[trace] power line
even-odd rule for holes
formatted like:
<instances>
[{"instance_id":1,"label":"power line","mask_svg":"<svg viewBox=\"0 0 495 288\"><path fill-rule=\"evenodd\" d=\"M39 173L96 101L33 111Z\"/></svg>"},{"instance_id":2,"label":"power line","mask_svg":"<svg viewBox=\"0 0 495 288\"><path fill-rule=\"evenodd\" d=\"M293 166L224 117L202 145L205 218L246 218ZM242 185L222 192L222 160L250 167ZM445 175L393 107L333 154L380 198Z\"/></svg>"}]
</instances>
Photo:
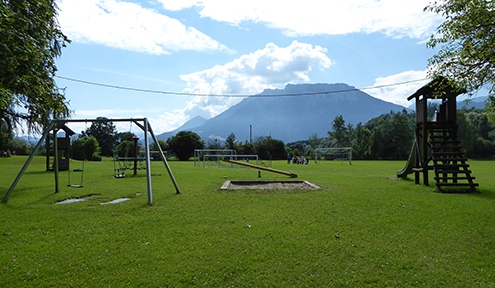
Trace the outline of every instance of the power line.
<instances>
[{"instance_id":1,"label":"power line","mask_svg":"<svg viewBox=\"0 0 495 288\"><path fill-rule=\"evenodd\" d=\"M332 94L349 92L367 90L383 88L419 82L427 80L427 78L407 81L381 85L365 87L363 88L355 88L331 91L314 92L300 93L291 93L271 95L262 95L258 94L254 95L242 94L218 94L196 93L175 92L156 90L129 87L106 84L89 81L66 77L60 76L54 76L64 80L81 83L89 85L97 86L115 89L139 92L170 95L185 96L215 97L236 97L240 98L251 97L276 97L305 96L327 94Z\"/></svg>"}]
</instances>

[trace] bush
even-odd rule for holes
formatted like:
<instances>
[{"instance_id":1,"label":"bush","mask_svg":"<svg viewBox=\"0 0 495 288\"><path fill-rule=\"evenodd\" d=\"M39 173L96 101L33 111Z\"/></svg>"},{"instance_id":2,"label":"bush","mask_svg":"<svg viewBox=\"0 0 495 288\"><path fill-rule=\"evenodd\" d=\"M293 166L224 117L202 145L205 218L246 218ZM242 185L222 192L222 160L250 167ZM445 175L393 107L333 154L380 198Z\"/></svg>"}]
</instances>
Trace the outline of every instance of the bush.
<instances>
[{"instance_id":1,"label":"bush","mask_svg":"<svg viewBox=\"0 0 495 288\"><path fill-rule=\"evenodd\" d=\"M77 139L72 141L72 158L78 160L101 161L100 151L98 142L95 137L89 136L91 137L81 137Z\"/></svg>"}]
</instances>

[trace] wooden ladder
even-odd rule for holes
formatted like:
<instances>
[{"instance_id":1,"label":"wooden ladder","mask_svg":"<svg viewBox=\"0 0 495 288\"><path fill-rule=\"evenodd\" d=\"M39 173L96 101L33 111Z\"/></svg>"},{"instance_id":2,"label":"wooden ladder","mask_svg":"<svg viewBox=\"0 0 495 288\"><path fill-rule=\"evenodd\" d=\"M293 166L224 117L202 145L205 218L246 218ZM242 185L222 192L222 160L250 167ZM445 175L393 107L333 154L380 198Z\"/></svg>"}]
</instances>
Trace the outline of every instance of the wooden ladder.
<instances>
[{"instance_id":1,"label":"wooden ladder","mask_svg":"<svg viewBox=\"0 0 495 288\"><path fill-rule=\"evenodd\" d=\"M467 160L464 156L461 145L457 138L457 125L449 123L434 122L429 124L429 141L431 149L431 158L433 162L433 168L435 175L436 186L438 191L445 192L444 187L466 187L472 192L476 192L476 187L480 185L472 181L476 178L471 175L472 171L468 169L470 164L466 164Z\"/></svg>"}]
</instances>

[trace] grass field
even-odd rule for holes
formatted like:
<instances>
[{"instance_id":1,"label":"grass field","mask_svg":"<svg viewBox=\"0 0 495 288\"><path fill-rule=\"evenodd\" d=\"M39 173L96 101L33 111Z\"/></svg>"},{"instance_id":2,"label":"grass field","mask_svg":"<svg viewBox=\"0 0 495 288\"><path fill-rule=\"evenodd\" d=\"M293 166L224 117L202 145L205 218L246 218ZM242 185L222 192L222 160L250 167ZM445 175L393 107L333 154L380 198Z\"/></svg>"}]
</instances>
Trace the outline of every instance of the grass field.
<instances>
[{"instance_id":1,"label":"grass field","mask_svg":"<svg viewBox=\"0 0 495 288\"><path fill-rule=\"evenodd\" d=\"M273 168L297 173L299 178L320 186L321 190L247 190L219 191L224 180L258 180L258 170L246 168L231 169L194 167L193 162L169 162L182 192L178 196L162 162L152 162L153 206L147 206L145 171L138 171L139 176L113 179L113 162L85 162L83 189L66 188L67 172L61 174L61 192L54 194L53 172L45 172L44 157L36 157L6 203L0 206L0 279L2 287L123 287L180 287L189 286L230 287L495 287L495 198L494 161L469 161L481 193L469 194L443 194L435 192L434 186L415 185L413 180L397 180L394 173L404 167L406 161L354 161L352 166L345 162L321 162L304 166L288 164L284 161L273 162ZM0 158L0 197L5 194L27 157ZM93 194L100 196L84 202L56 205L58 201ZM260 180L290 180L287 176L262 171ZM100 203L128 196L130 201L112 205L100 205ZM80 174L72 173L73 182L79 183ZM71 168L77 168L80 163L74 162Z\"/></svg>"}]
</instances>

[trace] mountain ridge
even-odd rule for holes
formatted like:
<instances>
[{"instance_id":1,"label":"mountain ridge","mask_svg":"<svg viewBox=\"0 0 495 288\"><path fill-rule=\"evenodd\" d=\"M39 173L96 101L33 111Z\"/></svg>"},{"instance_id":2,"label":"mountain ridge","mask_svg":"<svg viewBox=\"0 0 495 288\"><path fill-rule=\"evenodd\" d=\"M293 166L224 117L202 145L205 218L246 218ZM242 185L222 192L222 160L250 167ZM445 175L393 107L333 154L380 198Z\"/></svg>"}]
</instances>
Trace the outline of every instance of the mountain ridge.
<instances>
[{"instance_id":1,"label":"mountain ridge","mask_svg":"<svg viewBox=\"0 0 495 288\"><path fill-rule=\"evenodd\" d=\"M284 89L266 89L261 93L248 97L216 116L207 120L201 125L187 129L200 135L206 142L210 139L224 139L233 132L236 136L237 140L242 142L256 139L261 136L269 136L286 142L291 142L308 139L310 135L316 134L320 137L326 136L328 131L331 131L333 119L338 115L342 115L347 123L355 125L360 122L364 124L371 119L385 113L402 111L405 107L375 98L364 92L349 85L342 83L329 84L323 83L315 84L287 84ZM178 129L160 134L156 138L165 140L182 130L189 121Z\"/></svg>"}]
</instances>

